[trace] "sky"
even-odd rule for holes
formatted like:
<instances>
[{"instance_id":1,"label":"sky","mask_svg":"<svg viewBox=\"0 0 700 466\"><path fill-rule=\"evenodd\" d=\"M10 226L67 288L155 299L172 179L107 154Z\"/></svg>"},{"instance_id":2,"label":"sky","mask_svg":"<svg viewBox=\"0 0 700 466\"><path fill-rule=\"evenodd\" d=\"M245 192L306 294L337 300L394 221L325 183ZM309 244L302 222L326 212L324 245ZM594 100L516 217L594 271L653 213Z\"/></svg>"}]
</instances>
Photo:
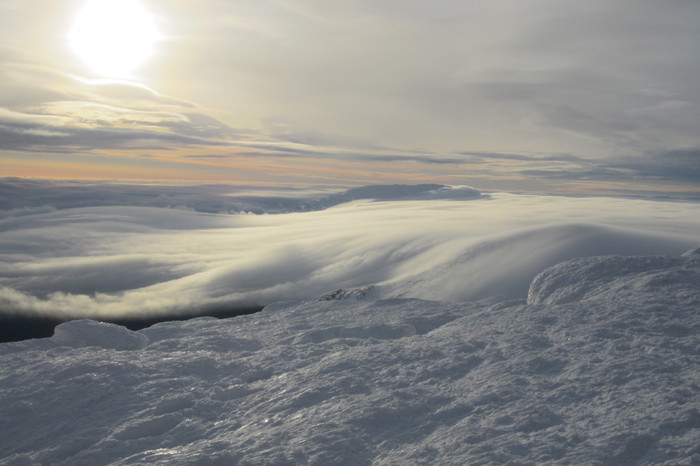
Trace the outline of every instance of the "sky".
<instances>
[{"instance_id":1,"label":"sky","mask_svg":"<svg viewBox=\"0 0 700 466\"><path fill-rule=\"evenodd\" d=\"M0 0L0 176L128 180L166 180L260 185L353 185L432 182L496 190L612 194L660 193L677 197L697 197L700 192L700 28L700 3L694 0L529 0L371 0L237 0L121 0L69 0Z\"/></svg>"}]
</instances>

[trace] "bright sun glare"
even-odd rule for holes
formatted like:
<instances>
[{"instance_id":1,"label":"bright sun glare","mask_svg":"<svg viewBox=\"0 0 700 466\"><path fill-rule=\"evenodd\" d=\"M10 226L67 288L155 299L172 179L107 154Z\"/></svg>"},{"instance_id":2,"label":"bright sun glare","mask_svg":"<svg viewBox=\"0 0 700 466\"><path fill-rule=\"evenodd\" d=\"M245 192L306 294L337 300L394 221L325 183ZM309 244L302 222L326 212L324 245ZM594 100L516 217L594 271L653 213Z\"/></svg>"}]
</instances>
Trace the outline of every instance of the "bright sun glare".
<instances>
[{"instance_id":1,"label":"bright sun glare","mask_svg":"<svg viewBox=\"0 0 700 466\"><path fill-rule=\"evenodd\" d=\"M147 60L152 54L158 35L155 23L147 10L136 0L90 0L77 15L69 37L71 46L83 59L92 71L106 77L127 78L133 70Z\"/></svg>"}]
</instances>

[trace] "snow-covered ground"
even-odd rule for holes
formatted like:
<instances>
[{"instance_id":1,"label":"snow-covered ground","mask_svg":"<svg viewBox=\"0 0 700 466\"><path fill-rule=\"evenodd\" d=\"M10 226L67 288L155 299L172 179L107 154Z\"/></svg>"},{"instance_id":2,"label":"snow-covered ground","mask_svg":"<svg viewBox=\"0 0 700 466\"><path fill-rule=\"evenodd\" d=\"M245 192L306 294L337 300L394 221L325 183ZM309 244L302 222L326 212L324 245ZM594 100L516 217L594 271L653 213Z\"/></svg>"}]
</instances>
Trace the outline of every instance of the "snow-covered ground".
<instances>
[{"instance_id":1,"label":"snow-covered ground","mask_svg":"<svg viewBox=\"0 0 700 466\"><path fill-rule=\"evenodd\" d=\"M143 206L30 206L0 214L0 313L84 319L61 324L50 338L0 344L0 465L195 464L353 464L700 464L700 205L692 203L497 194L482 196L471 190L369 189L384 202L365 199L367 189L327 196L316 211L268 215L225 215ZM162 323L139 331L84 318L162 316L251 304L267 305L261 313L222 320L207 318Z\"/></svg>"},{"instance_id":2,"label":"snow-covered ground","mask_svg":"<svg viewBox=\"0 0 700 466\"><path fill-rule=\"evenodd\" d=\"M124 464L319 464L700 464L700 315L700 248L680 256L614 256L578 259L550 268L533 281L527 302L492 306L407 299L371 299L371 292L332 293L321 300L273 304L258 314L223 320L209 318L163 323L135 333L118 326L86 320L61 324L52 338L0 345L0 463L8 465L50 464L69 465Z\"/></svg>"}]
</instances>

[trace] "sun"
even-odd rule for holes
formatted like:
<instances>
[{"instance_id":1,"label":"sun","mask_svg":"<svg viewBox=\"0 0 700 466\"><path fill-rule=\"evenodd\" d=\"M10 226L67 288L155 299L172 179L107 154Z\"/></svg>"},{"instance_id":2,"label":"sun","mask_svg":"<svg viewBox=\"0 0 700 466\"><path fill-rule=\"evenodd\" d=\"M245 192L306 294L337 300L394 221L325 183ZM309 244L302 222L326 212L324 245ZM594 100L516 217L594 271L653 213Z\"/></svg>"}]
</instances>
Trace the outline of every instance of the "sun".
<instances>
[{"instance_id":1,"label":"sun","mask_svg":"<svg viewBox=\"0 0 700 466\"><path fill-rule=\"evenodd\" d=\"M104 77L121 78L128 78L132 72L152 55L159 36L154 20L148 11L136 0L90 0L77 15L69 35L70 43L73 49L85 62L92 71Z\"/></svg>"}]
</instances>

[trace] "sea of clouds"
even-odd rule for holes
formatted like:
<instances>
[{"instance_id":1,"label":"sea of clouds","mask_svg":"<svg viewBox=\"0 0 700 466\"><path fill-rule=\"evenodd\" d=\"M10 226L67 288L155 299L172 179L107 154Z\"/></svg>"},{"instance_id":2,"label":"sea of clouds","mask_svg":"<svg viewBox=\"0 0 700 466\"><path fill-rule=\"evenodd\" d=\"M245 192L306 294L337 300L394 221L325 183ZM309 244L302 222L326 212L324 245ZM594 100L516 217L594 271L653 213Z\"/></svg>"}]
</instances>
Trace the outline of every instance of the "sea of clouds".
<instances>
[{"instance_id":1,"label":"sea of clouds","mask_svg":"<svg viewBox=\"0 0 700 466\"><path fill-rule=\"evenodd\" d=\"M450 301L525 299L530 281L545 268L571 258L613 254L679 254L700 244L700 204L627 199L521 195L502 193L481 194L472 188L431 185L362 188L334 194L280 196L280 191L260 196L274 212L288 212L262 215L199 212L187 205L147 206L159 188L145 186L140 200L127 205L129 188L79 185L83 197L75 197L75 184L63 198L58 187L46 186L55 202L46 204L37 188L23 205L19 188L11 209L3 210L0 219L0 313L95 318L185 316L268 304L279 301L311 299L340 288L372 287L372 293L381 297L406 297ZM184 190L201 203L208 193L210 199L236 198L236 189L215 187Z\"/></svg>"}]
</instances>

